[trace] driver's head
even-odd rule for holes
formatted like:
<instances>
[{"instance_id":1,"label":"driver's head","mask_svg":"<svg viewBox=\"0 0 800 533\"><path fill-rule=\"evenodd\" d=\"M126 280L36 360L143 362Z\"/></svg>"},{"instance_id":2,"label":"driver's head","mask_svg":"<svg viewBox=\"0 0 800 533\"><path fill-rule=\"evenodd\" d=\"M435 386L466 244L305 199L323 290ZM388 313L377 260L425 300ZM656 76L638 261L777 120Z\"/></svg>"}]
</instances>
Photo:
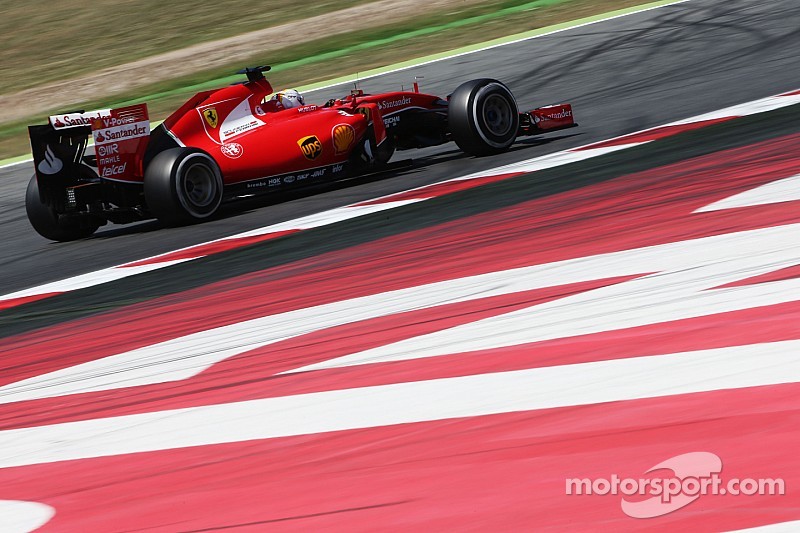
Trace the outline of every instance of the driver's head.
<instances>
[{"instance_id":1,"label":"driver's head","mask_svg":"<svg viewBox=\"0 0 800 533\"><path fill-rule=\"evenodd\" d=\"M305 104L303 96L295 89L288 89L277 92L272 98L277 101L286 109L303 106Z\"/></svg>"}]
</instances>

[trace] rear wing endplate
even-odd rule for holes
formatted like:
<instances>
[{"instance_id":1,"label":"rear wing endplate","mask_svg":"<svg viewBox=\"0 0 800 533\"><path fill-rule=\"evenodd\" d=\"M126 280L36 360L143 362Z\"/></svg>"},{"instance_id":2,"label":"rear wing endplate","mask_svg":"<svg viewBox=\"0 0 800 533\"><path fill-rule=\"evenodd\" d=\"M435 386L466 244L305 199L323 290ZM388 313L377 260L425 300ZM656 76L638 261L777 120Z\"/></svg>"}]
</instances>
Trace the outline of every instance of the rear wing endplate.
<instances>
[{"instance_id":1,"label":"rear wing endplate","mask_svg":"<svg viewBox=\"0 0 800 533\"><path fill-rule=\"evenodd\" d=\"M116 109L106 109L87 112L74 112L50 116L46 125L28 126L37 179L41 187L43 183L55 185L73 183L94 173L103 178L117 181L140 182L143 175L142 160L150 135L149 114L145 103ZM97 170L88 165L85 153L90 135L94 140Z\"/></svg>"}]
</instances>

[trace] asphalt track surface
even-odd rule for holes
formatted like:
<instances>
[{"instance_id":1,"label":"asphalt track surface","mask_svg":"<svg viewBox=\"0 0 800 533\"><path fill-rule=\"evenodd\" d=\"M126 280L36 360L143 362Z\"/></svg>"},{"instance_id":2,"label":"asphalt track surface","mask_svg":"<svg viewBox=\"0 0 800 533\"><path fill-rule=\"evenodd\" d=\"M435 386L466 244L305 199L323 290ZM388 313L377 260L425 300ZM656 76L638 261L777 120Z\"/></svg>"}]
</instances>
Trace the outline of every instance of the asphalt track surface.
<instances>
[{"instance_id":1,"label":"asphalt track surface","mask_svg":"<svg viewBox=\"0 0 800 533\"><path fill-rule=\"evenodd\" d=\"M510 85L523 109L563 101L572 102L580 127L565 133L520 141L508 154L482 159L463 156L452 144L420 152L400 152L396 157L415 156L416 168L378 181L333 187L307 196L251 204L203 225L165 229L155 221L126 226L104 226L93 238L73 243L51 243L40 237L28 225L23 204L24 190L33 169L29 163L0 170L0 226L5 239L0 262L0 286L5 293L137 259L386 194L616 136L796 88L800 69L800 4L793 0L758 2L739 0L693 0L686 2L470 54L362 81L362 88L373 93L411 85L414 76L424 76L423 91L445 95L462 82L479 77L494 77ZM308 93L307 100L320 102L347 92L348 85Z\"/></svg>"}]
</instances>

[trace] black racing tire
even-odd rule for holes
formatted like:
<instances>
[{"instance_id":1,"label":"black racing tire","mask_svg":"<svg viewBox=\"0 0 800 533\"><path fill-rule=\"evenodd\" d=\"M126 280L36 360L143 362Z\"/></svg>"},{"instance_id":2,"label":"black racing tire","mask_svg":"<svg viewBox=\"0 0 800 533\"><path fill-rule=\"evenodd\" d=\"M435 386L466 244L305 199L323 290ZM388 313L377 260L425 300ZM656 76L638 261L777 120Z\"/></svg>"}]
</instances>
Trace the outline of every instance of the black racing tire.
<instances>
[{"instance_id":1,"label":"black racing tire","mask_svg":"<svg viewBox=\"0 0 800 533\"><path fill-rule=\"evenodd\" d=\"M72 219L61 217L53 207L42 202L40 198L38 183L35 174L29 182L26 192L26 211L28 219L35 231L45 238L53 241L66 242L87 238L96 232L102 222L96 218L84 217L76 217Z\"/></svg>"},{"instance_id":2,"label":"black racing tire","mask_svg":"<svg viewBox=\"0 0 800 533\"><path fill-rule=\"evenodd\" d=\"M210 155L198 149L180 147L164 150L155 156L145 170L144 183L144 194L147 207L158 220L168 225L179 225L203 221L214 215L222 201L224 185L219 167Z\"/></svg>"},{"instance_id":3,"label":"black racing tire","mask_svg":"<svg viewBox=\"0 0 800 533\"><path fill-rule=\"evenodd\" d=\"M476 79L462 84L453 92L449 100L448 113L449 130L453 139L462 151L475 156L491 155L506 151L516 139L519 128L519 112L515 98L506 85L494 79Z\"/></svg>"}]
</instances>

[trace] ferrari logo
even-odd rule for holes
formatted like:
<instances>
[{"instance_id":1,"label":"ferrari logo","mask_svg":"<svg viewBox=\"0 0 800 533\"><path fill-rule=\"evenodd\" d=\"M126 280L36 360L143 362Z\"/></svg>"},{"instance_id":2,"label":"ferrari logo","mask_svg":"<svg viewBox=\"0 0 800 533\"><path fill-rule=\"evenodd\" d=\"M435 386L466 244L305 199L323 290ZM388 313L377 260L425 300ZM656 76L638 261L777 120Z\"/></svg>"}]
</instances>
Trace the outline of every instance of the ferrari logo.
<instances>
[{"instance_id":1,"label":"ferrari logo","mask_svg":"<svg viewBox=\"0 0 800 533\"><path fill-rule=\"evenodd\" d=\"M216 128L218 124L218 116L215 107L210 107L201 112L204 118L211 128Z\"/></svg>"}]
</instances>

